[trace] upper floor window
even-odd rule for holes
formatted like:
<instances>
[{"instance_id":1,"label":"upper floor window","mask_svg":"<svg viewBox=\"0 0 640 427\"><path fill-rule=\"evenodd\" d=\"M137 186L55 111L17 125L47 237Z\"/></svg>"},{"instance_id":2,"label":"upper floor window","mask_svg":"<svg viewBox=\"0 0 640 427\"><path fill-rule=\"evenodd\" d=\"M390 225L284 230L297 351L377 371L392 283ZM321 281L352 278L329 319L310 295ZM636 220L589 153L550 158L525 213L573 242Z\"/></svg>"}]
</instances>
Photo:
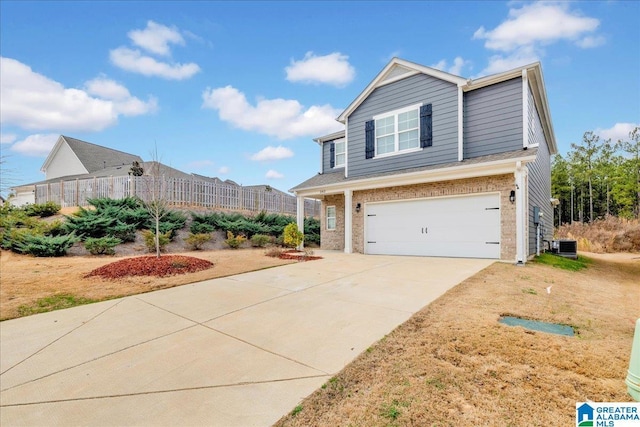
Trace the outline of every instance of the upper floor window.
<instances>
[{"instance_id":1,"label":"upper floor window","mask_svg":"<svg viewBox=\"0 0 640 427\"><path fill-rule=\"evenodd\" d=\"M346 140L342 139L341 140L337 140L334 142L335 146L335 167L344 167L346 155L345 154L345 141Z\"/></svg>"},{"instance_id":2,"label":"upper floor window","mask_svg":"<svg viewBox=\"0 0 640 427\"><path fill-rule=\"evenodd\" d=\"M407 150L420 148L420 105L415 105L374 117L375 125L375 156Z\"/></svg>"},{"instance_id":3,"label":"upper floor window","mask_svg":"<svg viewBox=\"0 0 640 427\"><path fill-rule=\"evenodd\" d=\"M400 109L387 113L378 115L365 122L365 158L383 157L395 154L410 152L433 146L432 104L419 104Z\"/></svg>"}]
</instances>

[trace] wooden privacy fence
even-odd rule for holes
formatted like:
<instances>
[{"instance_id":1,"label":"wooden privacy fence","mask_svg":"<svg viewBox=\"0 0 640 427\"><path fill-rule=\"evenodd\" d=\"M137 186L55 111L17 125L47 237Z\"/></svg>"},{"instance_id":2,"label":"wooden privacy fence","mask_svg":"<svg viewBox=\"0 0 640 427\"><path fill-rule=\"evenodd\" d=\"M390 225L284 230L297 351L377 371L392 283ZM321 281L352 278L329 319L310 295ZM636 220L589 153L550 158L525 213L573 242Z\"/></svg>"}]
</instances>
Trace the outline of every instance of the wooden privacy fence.
<instances>
[{"instance_id":1,"label":"wooden privacy fence","mask_svg":"<svg viewBox=\"0 0 640 427\"><path fill-rule=\"evenodd\" d=\"M147 176L136 177L124 176L114 176L55 182L35 185L35 203L55 202L63 207L88 206L87 199L100 198L122 199L129 196L138 197L145 201L161 198L173 206L200 207L210 209L260 211L296 215L297 198L268 188L264 189L248 188L242 186L220 182L213 182L195 179L170 178ZM320 217L320 201L305 199L305 216Z\"/></svg>"}]
</instances>

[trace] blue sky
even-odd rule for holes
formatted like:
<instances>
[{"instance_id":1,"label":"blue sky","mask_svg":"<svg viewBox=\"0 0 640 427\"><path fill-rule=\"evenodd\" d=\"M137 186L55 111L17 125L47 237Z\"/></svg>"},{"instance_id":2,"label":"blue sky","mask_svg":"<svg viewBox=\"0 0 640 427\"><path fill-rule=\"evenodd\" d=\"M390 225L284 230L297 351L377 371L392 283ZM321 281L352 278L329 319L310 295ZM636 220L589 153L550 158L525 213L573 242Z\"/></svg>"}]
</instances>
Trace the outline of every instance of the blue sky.
<instances>
[{"instance_id":1,"label":"blue sky","mask_svg":"<svg viewBox=\"0 0 640 427\"><path fill-rule=\"evenodd\" d=\"M566 153L572 142L579 142L586 130L617 141L640 122L640 1L574 2L381 2L213 2L199 1L91 2L0 1L0 94L1 147L5 170L16 184L42 180L40 167L60 133L138 155L149 161L155 145L162 162L184 171L233 180L243 185L268 184L285 191L319 171L319 148L311 139L341 129L335 119L394 56L466 77L479 77L537 61L542 63L552 118L560 152Z\"/></svg>"}]
</instances>

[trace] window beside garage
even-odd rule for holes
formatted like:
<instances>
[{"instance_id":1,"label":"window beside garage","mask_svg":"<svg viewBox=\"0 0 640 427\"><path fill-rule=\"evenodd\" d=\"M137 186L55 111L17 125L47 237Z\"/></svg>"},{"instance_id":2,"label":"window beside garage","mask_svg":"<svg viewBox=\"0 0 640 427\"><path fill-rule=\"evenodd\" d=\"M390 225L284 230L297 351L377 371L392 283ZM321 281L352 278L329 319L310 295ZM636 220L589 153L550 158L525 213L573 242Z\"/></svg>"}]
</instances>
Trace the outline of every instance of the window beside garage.
<instances>
[{"instance_id":1,"label":"window beside garage","mask_svg":"<svg viewBox=\"0 0 640 427\"><path fill-rule=\"evenodd\" d=\"M336 207L334 206L327 206L326 211L326 229L329 230L335 230L336 228Z\"/></svg>"}]
</instances>

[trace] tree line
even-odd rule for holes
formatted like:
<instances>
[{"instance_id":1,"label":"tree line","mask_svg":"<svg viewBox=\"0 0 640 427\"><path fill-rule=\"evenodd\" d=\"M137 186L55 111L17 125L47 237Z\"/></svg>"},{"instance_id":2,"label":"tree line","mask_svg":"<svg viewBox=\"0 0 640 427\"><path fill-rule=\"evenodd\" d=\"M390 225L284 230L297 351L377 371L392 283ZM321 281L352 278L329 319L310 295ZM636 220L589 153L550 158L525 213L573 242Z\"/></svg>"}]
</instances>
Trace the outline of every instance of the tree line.
<instances>
[{"instance_id":1,"label":"tree line","mask_svg":"<svg viewBox=\"0 0 640 427\"><path fill-rule=\"evenodd\" d=\"M555 214L555 226L565 223L580 222L589 222L611 215L629 218L639 218L640 214L640 127L635 127L626 139L613 142L609 139L603 140L592 131L584 133L581 143L571 143L571 149L564 157L559 154L554 156L552 163L552 196L560 201Z\"/></svg>"}]
</instances>

